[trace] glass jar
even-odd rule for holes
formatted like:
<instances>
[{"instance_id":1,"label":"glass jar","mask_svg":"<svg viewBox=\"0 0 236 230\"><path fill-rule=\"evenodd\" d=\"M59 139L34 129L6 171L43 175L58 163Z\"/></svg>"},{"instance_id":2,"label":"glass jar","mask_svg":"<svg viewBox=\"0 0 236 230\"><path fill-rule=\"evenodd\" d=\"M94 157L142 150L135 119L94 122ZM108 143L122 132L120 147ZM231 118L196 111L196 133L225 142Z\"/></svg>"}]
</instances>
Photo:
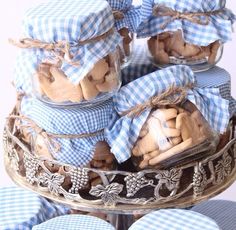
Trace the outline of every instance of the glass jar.
<instances>
[{"instance_id":1,"label":"glass jar","mask_svg":"<svg viewBox=\"0 0 236 230\"><path fill-rule=\"evenodd\" d=\"M51 105L56 106L77 105L86 106L97 103L100 103L112 97L117 91L121 85L121 77L119 57L118 49L114 52L109 54L103 58L96 62L92 69L83 77L77 85L73 84L65 74L62 70L60 65L47 62L43 62L39 64L36 74L33 77L33 85L34 95L40 100Z\"/></svg>"},{"instance_id":2,"label":"glass jar","mask_svg":"<svg viewBox=\"0 0 236 230\"><path fill-rule=\"evenodd\" d=\"M128 28L123 28L118 31L122 38L122 43L119 47L120 60L121 64L121 68L128 66L131 60L133 51L134 43L134 34L131 32L130 32Z\"/></svg>"},{"instance_id":3,"label":"glass jar","mask_svg":"<svg viewBox=\"0 0 236 230\"><path fill-rule=\"evenodd\" d=\"M207 46L198 46L191 44L185 42L182 36L182 32L180 30L175 32L164 32L156 36L150 37L147 42L148 51L148 55L152 61L155 66L162 68L168 67L170 65L177 65L181 64L184 65L188 65L195 72L205 71L211 68L216 65L222 57L223 51L223 45L220 41L216 41L212 43Z\"/></svg>"},{"instance_id":4,"label":"glass jar","mask_svg":"<svg viewBox=\"0 0 236 230\"><path fill-rule=\"evenodd\" d=\"M214 132L212 130L208 123L196 107L191 103L187 101L181 107L173 106L164 107L160 109L153 110L139 133L139 137L132 150L132 159L134 164L138 169L153 168L163 168L177 165L176 164L195 160L215 152L219 140L218 135Z\"/></svg>"},{"instance_id":5,"label":"glass jar","mask_svg":"<svg viewBox=\"0 0 236 230\"><path fill-rule=\"evenodd\" d=\"M19 57L23 71L17 71L17 78L28 76L32 76L32 94L41 100L55 106L80 104L78 105L85 106L95 103L99 103L111 97L119 88L121 84L119 56L118 48L121 41L120 35L114 28L115 23L112 10L107 1L101 0L94 1L92 0L68 1L61 0L57 5L53 2L45 2L33 7L27 11L24 17L23 32L25 38L17 41L11 40L13 44L24 50ZM24 60L23 56L29 56ZM53 8L53 13L50 12Z\"/></svg>"}]
</instances>

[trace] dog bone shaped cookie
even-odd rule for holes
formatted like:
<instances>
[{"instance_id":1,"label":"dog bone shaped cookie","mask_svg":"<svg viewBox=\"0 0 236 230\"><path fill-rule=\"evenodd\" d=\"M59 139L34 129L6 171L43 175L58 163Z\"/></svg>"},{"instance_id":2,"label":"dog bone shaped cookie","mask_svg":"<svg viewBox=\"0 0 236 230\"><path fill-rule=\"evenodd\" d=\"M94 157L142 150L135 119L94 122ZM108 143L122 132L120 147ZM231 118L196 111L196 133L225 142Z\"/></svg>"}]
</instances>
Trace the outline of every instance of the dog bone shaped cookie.
<instances>
[{"instance_id":1,"label":"dog bone shaped cookie","mask_svg":"<svg viewBox=\"0 0 236 230\"><path fill-rule=\"evenodd\" d=\"M162 161L169 158L182 152L192 146L192 142L193 142L192 138L190 138L186 140L177 145L170 149L165 152L162 153L154 158L150 160L149 161L149 165L156 165Z\"/></svg>"}]
</instances>

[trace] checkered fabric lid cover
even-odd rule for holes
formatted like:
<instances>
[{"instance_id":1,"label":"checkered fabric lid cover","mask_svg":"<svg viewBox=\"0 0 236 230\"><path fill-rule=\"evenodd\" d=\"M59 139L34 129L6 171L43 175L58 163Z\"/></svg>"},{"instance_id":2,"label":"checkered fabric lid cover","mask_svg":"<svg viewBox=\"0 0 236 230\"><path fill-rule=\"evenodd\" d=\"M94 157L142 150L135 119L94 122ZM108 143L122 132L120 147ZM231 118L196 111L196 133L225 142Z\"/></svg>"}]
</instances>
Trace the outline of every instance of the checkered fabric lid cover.
<instances>
[{"instance_id":1,"label":"checkered fabric lid cover","mask_svg":"<svg viewBox=\"0 0 236 230\"><path fill-rule=\"evenodd\" d=\"M191 230L220 230L219 226L217 225L215 221L210 218L199 213L187 210L175 209L162 209L157 211L149 213L134 223L129 229L130 230L141 230L145 229L154 230Z\"/></svg>"},{"instance_id":2,"label":"checkered fabric lid cover","mask_svg":"<svg viewBox=\"0 0 236 230\"><path fill-rule=\"evenodd\" d=\"M70 215L58 217L55 218L33 227L33 230L53 230L57 229L62 230L115 230L115 228L109 223L99 218L87 215L79 215L75 214L77 215Z\"/></svg>"},{"instance_id":3,"label":"checkered fabric lid cover","mask_svg":"<svg viewBox=\"0 0 236 230\"><path fill-rule=\"evenodd\" d=\"M230 101L229 111L231 117L236 111L236 101L231 95L231 77L229 73L224 69L217 66L203 72L195 73L197 83L197 87L201 88L210 87L219 88L220 94L223 98ZM157 66L156 68L151 61L147 56L145 46L142 44L135 43L134 52L133 57L129 65L122 69L122 84L125 85L132 81L136 80L138 78L148 74L157 70Z\"/></svg>"},{"instance_id":4,"label":"checkered fabric lid cover","mask_svg":"<svg viewBox=\"0 0 236 230\"><path fill-rule=\"evenodd\" d=\"M114 96L114 105L119 115L136 105L144 103L151 97L162 93L172 85L180 86L184 86L195 82L195 78L191 69L186 66L178 65L180 66L173 66L162 70L156 71L140 78L122 87L116 96ZM128 159L131 155L131 150L137 139L140 131L147 119L150 113L151 109L147 109L138 116L133 118L126 116L119 117L115 114L106 131L108 142L111 147L111 151L120 163ZM218 88L200 88L196 87L193 89L188 91L187 99L196 105L196 106L208 122L211 127L216 131L222 133L226 130L229 120L229 114L228 109L229 105L229 101L221 98Z\"/></svg>"},{"instance_id":5,"label":"checkered fabric lid cover","mask_svg":"<svg viewBox=\"0 0 236 230\"><path fill-rule=\"evenodd\" d=\"M214 219L222 230L234 230L236 225L236 203L235 201L223 200L208 200L210 201L203 202L193 207L191 210L202 214Z\"/></svg>"},{"instance_id":6,"label":"checkered fabric lid cover","mask_svg":"<svg viewBox=\"0 0 236 230\"><path fill-rule=\"evenodd\" d=\"M231 40L232 29L232 25L236 18L234 14L229 10L225 8L225 0L143 0L143 3L141 13L141 23L137 30L137 37L147 37L154 36L163 32L170 31L182 30L184 40L188 43L197 45L202 46L206 46L215 41L220 40L224 43ZM191 12L208 12L217 10L222 9L222 13L215 15L210 16L209 25L201 25L189 21L184 19L178 19L171 21L163 30L161 27L166 21L170 19L170 16L160 16L156 17L152 15L153 8L156 4L170 8L173 10L184 13ZM204 20L203 16L201 20Z\"/></svg>"},{"instance_id":7,"label":"checkered fabric lid cover","mask_svg":"<svg viewBox=\"0 0 236 230\"><path fill-rule=\"evenodd\" d=\"M110 6L105 0L81 0L77 1L69 0L56 0L43 3L28 10L25 15L23 22L23 29L25 37L39 40L45 42L52 43L60 41L65 41L70 43L70 53L73 55L72 62L80 61L80 65L76 66L69 64L64 60L62 64L62 69L71 81L76 84L89 72L97 61L114 51L120 42L120 36L116 31L105 38L98 41L91 41L83 45L78 44L81 41L86 41L104 34L114 27L114 20ZM35 68L35 63L39 63L46 60L55 59L54 55L51 52L36 48L32 49L26 49L30 56L35 58L29 63L25 63L25 72L29 71L27 67L31 64L31 68Z\"/></svg>"},{"instance_id":8,"label":"checkered fabric lid cover","mask_svg":"<svg viewBox=\"0 0 236 230\"><path fill-rule=\"evenodd\" d=\"M112 113L113 113L113 103L111 99L101 104L95 105L92 107L87 107L80 109L75 106L68 108L58 108L49 106L36 99L24 97L21 104L21 113L33 120L36 124L47 132L55 134L80 134L95 133L100 130L102 131L93 136L80 138L53 138L59 143L60 147L59 152L55 152L53 146L51 146L51 152L54 157L61 162L71 164L77 166L84 166L92 159L93 155L94 145L99 141L104 141L105 139L104 133L102 130L107 127ZM34 135L37 133L31 130Z\"/></svg>"},{"instance_id":9,"label":"checkered fabric lid cover","mask_svg":"<svg viewBox=\"0 0 236 230\"><path fill-rule=\"evenodd\" d=\"M0 189L0 229L3 230L17 230L15 229L31 230L33 226L41 223L57 216L67 214L69 211L69 209L63 206L57 205L48 201L48 200L33 193L22 189L17 187L4 187Z\"/></svg>"},{"instance_id":10,"label":"checkered fabric lid cover","mask_svg":"<svg viewBox=\"0 0 236 230\"><path fill-rule=\"evenodd\" d=\"M115 26L117 30L119 30L124 27L129 29L130 31L134 33L136 30L140 22L141 6L133 6L132 3L133 0L107 0L113 11L119 11L123 13L124 17L123 19L115 20Z\"/></svg>"}]
</instances>

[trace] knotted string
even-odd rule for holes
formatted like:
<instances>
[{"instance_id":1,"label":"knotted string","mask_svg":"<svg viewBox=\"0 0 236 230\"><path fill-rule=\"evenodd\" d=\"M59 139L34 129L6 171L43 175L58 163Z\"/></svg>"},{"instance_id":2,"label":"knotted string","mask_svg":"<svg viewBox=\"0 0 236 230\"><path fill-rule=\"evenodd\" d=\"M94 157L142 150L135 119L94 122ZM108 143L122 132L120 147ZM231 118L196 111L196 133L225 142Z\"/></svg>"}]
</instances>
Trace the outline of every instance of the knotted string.
<instances>
[{"instance_id":1,"label":"knotted string","mask_svg":"<svg viewBox=\"0 0 236 230\"><path fill-rule=\"evenodd\" d=\"M222 9L213 11L205 12L186 12L184 13L176 11L168 7L162 5L158 5L158 4L153 7L153 16L160 17L165 16L167 16L171 17L169 18L161 25L161 29L165 29L168 24L177 19L182 19L187 20L196 24L203 25L208 25L210 21L210 16L215 15L216 15L222 12ZM204 19L202 17L203 15Z\"/></svg>"},{"instance_id":2,"label":"knotted string","mask_svg":"<svg viewBox=\"0 0 236 230\"><path fill-rule=\"evenodd\" d=\"M166 91L159 95L154 96L142 104L136 105L122 113L122 116L126 116L134 118L134 117L138 116L147 109L152 109L164 106L168 106L175 105L179 104L184 101L187 95L188 90L192 88L193 88L193 84L189 84L189 85L183 87L171 85Z\"/></svg>"},{"instance_id":3,"label":"knotted string","mask_svg":"<svg viewBox=\"0 0 236 230\"><path fill-rule=\"evenodd\" d=\"M38 126L34 121L29 118L22 115L14 115L12 114L7 118L8 120L13 119L18 119L21 121L25 121L26 123L24 124L21 122L18 125L19 129L26 128L28 128L34 131L36 134L35 141L37 138L37 136L41 135L44 139L46 144L49 146L53 147L53 150L57 153L60 149L61 147L57 140L54 138L64 138L68 139L77 138L83 138L96 136L104 132L104 129L102 129L92 133L78 134L56 134L48 132Z\"/></svg>"},{"instance_id":4,"label":"knotted string","mask_svg":"<svg viewBox=\"0 0 236 230\"><path fill-rule=\"evenodd\" d=\"M55 57L56 58L61 61L64 61L71 65L75 66L79 66L81 62L77 61L75 62L71 60L75 57L71 54L70 50L71 46L69 42L65 41L60 41L52 43L44 42L37 39L28 38L24 38L17 41L9 38L9 42L14 45L20 48L25 48L32 49L30 48L44 49L44 50L52 52ZM112 27L111 29L103 34L93 38L82 41L78 41L77 45L75 46L79 46L87 44L87 43L96 42L104 39L110 35L114 33L114 29Z\"/></svg>"}]
</instances>

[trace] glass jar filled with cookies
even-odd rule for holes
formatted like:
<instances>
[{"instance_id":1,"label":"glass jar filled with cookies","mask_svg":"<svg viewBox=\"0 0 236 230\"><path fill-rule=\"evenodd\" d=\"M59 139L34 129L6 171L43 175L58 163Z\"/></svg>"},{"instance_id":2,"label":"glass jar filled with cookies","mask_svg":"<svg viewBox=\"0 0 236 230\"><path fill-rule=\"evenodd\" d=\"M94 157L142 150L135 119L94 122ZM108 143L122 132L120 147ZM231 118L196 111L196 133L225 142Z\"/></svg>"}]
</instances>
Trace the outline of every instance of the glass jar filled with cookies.
<instances>
[{"instance_id":1,"label":"glass jar filled with cookies","mask_svg":"<svg viewBox=\"0 0 236 230\"><path fill-rule=\"evenodd\" d=\"M223 50L223 44L231 39L232 29L232 25L235 19L235 15L229 10L225 8L225 1L211 0L204 1L200 0L190 2L185 0L167 2L160 0L143 0L142 21L137 30L137 36L141 38L147 38L147 52L153 63L159 67L165 67L169 65L184 64L190 66L195 72L204 71L214 66L221 58Z\"/></svg>"},{"instance_id":2,"label":"glass jar filled with cookies","mask_svg":"<svg viewBox=\"0 0 236 230\"><path fill-rule=\"evenodd\" d=\"M31 78L32 82L28 86L32 88L31 93L39 99L47 103L54 105L71 105L78 104L82 106L101 102L111 97L119 88L121 84L120 72L119 49L121 38L119 34L114 28L114 19L112 11L107 2L102 0L96 1L87 1L83 0L78 2L70 1L59 1L57 5L53 2L48 2L32 8L26 12L24 20L24 38L18 41L10 40L13 44L23 49L19 57L21 65L16 67L22 70L15 72L18 74L17 78ZM49 10L53 9L53 14Z\"/></svg>"}]
</instances>

